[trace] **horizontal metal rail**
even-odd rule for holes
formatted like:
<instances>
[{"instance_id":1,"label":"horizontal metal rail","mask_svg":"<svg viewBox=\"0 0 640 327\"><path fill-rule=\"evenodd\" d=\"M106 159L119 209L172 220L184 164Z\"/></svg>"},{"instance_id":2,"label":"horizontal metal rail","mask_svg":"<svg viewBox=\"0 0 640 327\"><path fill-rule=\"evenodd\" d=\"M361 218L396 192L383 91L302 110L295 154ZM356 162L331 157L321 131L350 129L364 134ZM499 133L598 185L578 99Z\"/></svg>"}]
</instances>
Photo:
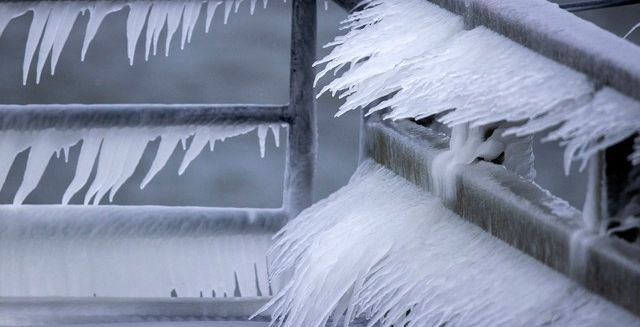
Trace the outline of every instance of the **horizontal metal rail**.
<instances>
[{"instance_id":1,"label":"horizontal metal rail","mask_svg":"<svg viewBox=\"0 0 640 327\"><path fill-rule=\"evenodd\" d=\"M570 3L560 4L560 8L573 12L577 12L582 11L616 7L636 4L640 4L640 0L593 0L591 1L582 1L574 2Z\"/></svg>"},{"instance_id":2,"label":"horizontal metal rail","mask_svg":"<svg viewBox=\"0 0 640 327\"><path fill-rule=\"evenodd\" d=\"M170 298L160 299L138 298L0 298L0 325L18 326L83 324L170 321L245 321L269 300L268 296L257 298ZM269 321L268 314L257 316L253 321Z\"/></svg>"},{"instance_id":3,"label":"horizontal metal rail","mask_svg":"<svg viewBox=\"0 0 640 327\"><path fill-rule=\"evenodd\" d=\"M0 325L21 326L48 325L90 325L104 323L176 322L195 321L206 321L245 322L271 299L268 297L245 298L170 298L160 299L138 298L0 298ZM267 311L250 320L256 322L270 322L270 312ZM367 326L367 322L357 318L349 327L362 327ZM330 318L326 326L333 326L333 322Z\"/></svg>"},{"instance_id":4,"label":"horizontal metal rail","mask_svg":"<svg viewBox=\"0 0 640 327\"><path fill-rule=\"evenodd\" d=\"M26 130L51 128L64 129L80 128L143 127L193 125L236 124L289 123L290 119L286 105L235 105L213 104L41 104L32 104L28 105L0 105L0 130Z\"/></svg>"},{"instance_id":5,"label":"horizontal metal rail","mask_svg":"<svg viewBox=\"0 0 640 327\"><path fill-rule=\"evenodd\" d=\"M22 206L0 205L0 238L44 238L52 236L83 237L133 236L137 235L150 236L181 236L212 235L231 232L254 233L275 233L288 221L288 215L283 209L261 209L161 206L123 206L107 205L93 206L71 205L26 205Z\"/></svg>"},{"instance_id":6,"label":"horizontal metal rail","mask_svg":"<svg viewBox=\"0 0 640 327\"><path fill-rule=\"evenodd\" d=\"M573 243L572 239L581 229L581 213L566 204L562 211L573 214L558 214L558 200L534 183L525 180L500 166L484 162L466 166L457 177L457 200L452 209L465 219L479 226L491 234L558 271L580 282L587 288L639 315L640 312L640 249L621 240L604 236L589 240L589 244ZM367 155L425 190L431 191L433 183L429 172L434 158L448 146L448 138L430 129L407 121L395 122L382 121L372 117L366 124L367 140L365 146ZM582 271L572 268L572 250L584 245L585 265ZM579 242L585 237L578 237Z\"/></svg>"}]
</instances>

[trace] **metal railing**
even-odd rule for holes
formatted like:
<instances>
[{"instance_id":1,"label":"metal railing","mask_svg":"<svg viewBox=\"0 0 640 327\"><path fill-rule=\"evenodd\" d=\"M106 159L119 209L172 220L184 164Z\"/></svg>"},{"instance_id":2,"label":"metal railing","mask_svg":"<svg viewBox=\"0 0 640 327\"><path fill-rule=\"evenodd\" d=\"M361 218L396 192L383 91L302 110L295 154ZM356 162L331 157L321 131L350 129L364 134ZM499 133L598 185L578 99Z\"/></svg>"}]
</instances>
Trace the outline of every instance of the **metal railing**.
<instances>
[{"instance_id":1,"label":"metal railing","mask_svg":"<svg viewBox=\"0 0 640 327\"><path fill-rule=\"evenodd\" d=\"M230 104L55 104L33 105L0 105L0 130L38 130L48 128L60 129L198 125L278 123L287 125L288 130L282 207L278 209L142 206L72 206L52 205L0 206L1 218L44 226L50 231L56 224L79 227L75 231L95 235L86 218L97 217L103 218L122 228L123 232L134 233L141 222L137 217L143 212L148 219L164 227L186 233L192 230L200 233L227 231L238 233L253 231L274 233L302 210L312 204L313 179L316 143L315 98L313 84L315 76L313 65L316 57L317 23L316 0L292 0L292 10L289 103L273 105ZM266 302L267 298L223 299L106 299L34 298L0 298L0 323L25 324L123 322L159 318L184 319L247 318ZM64 221L54 224L39 218L65 209Z\"/></svg>"},{"instance_id":2,"label":"metal railing","mask_svg":"<svg viewBox=\"0 0 640 327\"><path fill-rule=\"evenodd\" d=\"M288 138L282 210L286 217L281 223L296 216L300 211L312 204L313 177L316 141L315 101L313 85L314 71L312 66L316 56L316 0L293 0L292 7L290 80L289 103L280 105L222 104L54 104L32 105L0 105L0 130L36 130L48 128L63 129L162 126L240 124L280 123L288 125ZM135 206L125 206L132 210L136 210ZM238 209L232 209L231 215L235 214ZM55 210L56 206L48 206L51 210Z\"/></svg>"}]
</instances>

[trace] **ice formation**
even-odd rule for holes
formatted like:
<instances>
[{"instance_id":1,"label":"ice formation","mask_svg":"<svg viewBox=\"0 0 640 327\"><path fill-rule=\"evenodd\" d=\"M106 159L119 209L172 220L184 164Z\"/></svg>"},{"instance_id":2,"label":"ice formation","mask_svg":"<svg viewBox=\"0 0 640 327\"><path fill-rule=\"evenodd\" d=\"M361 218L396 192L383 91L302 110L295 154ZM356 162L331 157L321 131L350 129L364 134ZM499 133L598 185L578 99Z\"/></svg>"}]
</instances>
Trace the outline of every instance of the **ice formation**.
<instances>
[{"instance_id":1,"label":"ice formation","mask_svg":"<svg viewBox=\"0 0 640 327\"><path fill-rule=\"evenodd\" d=\"M379 98L388 97L385 101L368 109L369 113L390 107L385 117L391 119L435 117L449 126L468 124L473 127L509 122L517 125L505 130L504 135L528 136L538 132L554 129L546 139L560 141L566 145L565 164L567 172L573 160L580 159L585 163L592 154L640 131L640 103L608 87L598 89L588 77L532 51L482 26L465 31L462 18L431 3L419 0L366 0L364 9L351 15L345 22L348 33L328 45L335 47L330 54L315 64L326 66L318 75L316 82L331 71L341 75L323 88L320 94L329 91L347 99L337 114L359 108L366 108Z\"/></svg>"},{"instance_id":2,"label":"ice formation","mask_svg":"<svg viewBox=\"0 0 640 327\"><path fill-rule=\"evenodd\" d=\"M160 137L160 143L152 164L139 187L144 188L151 180L166 164L178 144L181 144L186 151L178 173L183 174L189 165L208 144L212 152L216 142L247 133L258 129L260 138L260 154L264 157L266 132L270 129L279 145L279 124L271 125L231 125L209 126L156 127L142 128L101 128L81 130L64 130L50 129L35 131L16 131L12 130L0 131L0 150L3 154L3 158L0 162L0 186L4 184L15 157L21 152L29 149L28 158L23 180L14 197L14 204L21 204L37 186L50 160L54 154L59 157L62 153L67 159L70 148L82 141L75 174L62 198L62 203L67 205L75 194L86 185L95 166L96 173L84 197L84 204L97 204L107 195L110 202L121 187L133 174L148 144ZM190 137L192 142L186 143Z\"/></svg>"},{"instance_id":3,"label":"ice formation","mask_svg":"<svg viewBox=\"0 0 640 327\"><path fill-rule=\"evenodd\" d=\"M148 60L150 54L156 55L158 46L161 41L161 31L166 30L164 43L165 55L169 54L170 45L175 33L180 29L180 47L184 49L185 43L189 43L203 6L206 5L206 19L205 28L208 32L216 11L219 7L224 9L224 23L226 24L232 12L237 12L244 0L149 0L79 1L66 0L62 1L36 1L0 2L0 36L10 21L29 12L34 12L27 39L23 67L23 84L27 83L29 71L37 49L36 83L39 83L47 59L51 56L51 75L55 73L56 65L76 20L80 14L89 13L90 17L87 26L81 54L81 61L85 58L88 49L105 17L128 6L128 16L126 24L127 34L127 49L129 61L133 65L136 46L146 25L145 42L145 60ZM255 11L257 0L250 0L251 15ZM263 8L267 6L268 0L262 0Z\"/></svg>"},{"instance_id":4,"label":"ice formation","mask_svg":"<svg viewBox=\"0 0 640 327\"><path fill-rule=\"evenodd\" d=\"M269 253L272 260L270 278L277 279L285 275L288 281L266 306L272 312L275 325L316 327L324 325L332 314L336 318L346 315L346 323L357 317L367 319L370 327L377 323L381 326L627 326L639 324L638 318L592 294L565 277L489 235L476 226L461 219L448 209L436 198L375 163L364 162L347 186L303 212L280 231Z\"/></svg>"},{"instance_id":5,"label":"ice formation","mask_svg":"<svg viewBox=\"0 0 640 327\"><path fill-rule=\"evenodd\" d=\"M209 297L242 296L249 297L269 295L270 287L267 278L266 252L271 242L272 234L247 233L235 234L210 233L206 235L140 236L112 236L89 235L83 236L53 235L41 237L30 237L22 235L12 235L10 228L0 233L0 288L0 297L48 296L107 297L169 297L174 289L179 297ZM100 225L100 219L94 221L96 230L108 228ZM152 224L146 228L151 233L159 227ZM74 231L74 226L68 226L68 231Z\"/></svg>"}]
</instances>

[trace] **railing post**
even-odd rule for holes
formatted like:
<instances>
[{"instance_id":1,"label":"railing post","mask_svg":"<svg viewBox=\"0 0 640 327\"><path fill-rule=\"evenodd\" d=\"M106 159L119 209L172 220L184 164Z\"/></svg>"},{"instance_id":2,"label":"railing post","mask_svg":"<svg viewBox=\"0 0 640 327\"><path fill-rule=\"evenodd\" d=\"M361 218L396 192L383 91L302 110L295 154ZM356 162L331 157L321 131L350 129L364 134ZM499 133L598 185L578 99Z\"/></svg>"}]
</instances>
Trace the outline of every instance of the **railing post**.
<instances>
[{"instance_id":1,"label":"railing post","mask_svg":"<svg viewBox=\"0 0 640 327\"><path fill-rule=\"evenodd\" d=\"M285 172L283 205L293 219L300 211L312 204L313 177L317 137L316 132L315 101L313 85L315 71L312 66L316 57L316 0L293 0L291 36L290 96L290 104L289 108L291 117L288 135L288 152Z\"/></svg>"}]
</instances>

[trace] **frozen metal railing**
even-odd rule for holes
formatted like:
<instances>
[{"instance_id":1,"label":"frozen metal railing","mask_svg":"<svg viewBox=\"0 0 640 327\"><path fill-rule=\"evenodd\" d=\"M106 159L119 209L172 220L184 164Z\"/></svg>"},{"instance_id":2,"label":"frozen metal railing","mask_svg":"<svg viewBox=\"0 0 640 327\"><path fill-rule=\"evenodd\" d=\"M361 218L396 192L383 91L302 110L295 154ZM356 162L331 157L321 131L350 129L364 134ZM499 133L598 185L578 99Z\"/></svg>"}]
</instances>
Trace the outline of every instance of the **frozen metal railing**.
<instances>
[{"instance_id":1,"label":"frozen metal railing","mask_svg":"<svg viewBox=\"0 0 640 327\"><path fill-rule=\"evenodd\" d=\"M126 127L237 124L279 123L288 125L289 129L283 207L290 218L295 216L304 208L311 204L314 163L314 150L316 142L315 121L315 103L313 87L314 70L312 66L315 59L316 47L316 1L297 0L292 3L291 56L290 71L290 97L288 105L182 104L56 104L0 105L0 130L26 130L51 128L62 129L101 127Z\"/></svg>"},{"instance_id":2,"label":"frozen metal railing","mask_svg":"<svg viewBox=\"0 0 640 327\"><path fill-rule=\"evenodd\" d=\"M54 230L91 235L110 233L135 233L139 226L153 224L155 233L208 233L224 232L235 233L252 232L273 233L312 203L313 177L316 141L315 99L313 86L314 70L312 65L316 56L316 0L292 0L290 81L290 99L287 105L210 104L56 104L0 105L0 130L64 129L196 125L280 123L288 126L288 146L286 152L283 205L278 209L218 208L194 207L133 206L62 206L58 205L0 206L0 219L10 220L25 228L25 233L49 233ZM0 298L0 324L28 324L122 322L161 319L190 319L205 320L247 318L266 302L267 298L231 299L84 299L61 298L55 299L34 297L30 298ZM58 211L66 213L63 221L50 222L46 217ZM104 221L103 228L97 230L89 222L95 219ZM74 226L70 230L63 226Z\"/></svg>"}]
</instances>

